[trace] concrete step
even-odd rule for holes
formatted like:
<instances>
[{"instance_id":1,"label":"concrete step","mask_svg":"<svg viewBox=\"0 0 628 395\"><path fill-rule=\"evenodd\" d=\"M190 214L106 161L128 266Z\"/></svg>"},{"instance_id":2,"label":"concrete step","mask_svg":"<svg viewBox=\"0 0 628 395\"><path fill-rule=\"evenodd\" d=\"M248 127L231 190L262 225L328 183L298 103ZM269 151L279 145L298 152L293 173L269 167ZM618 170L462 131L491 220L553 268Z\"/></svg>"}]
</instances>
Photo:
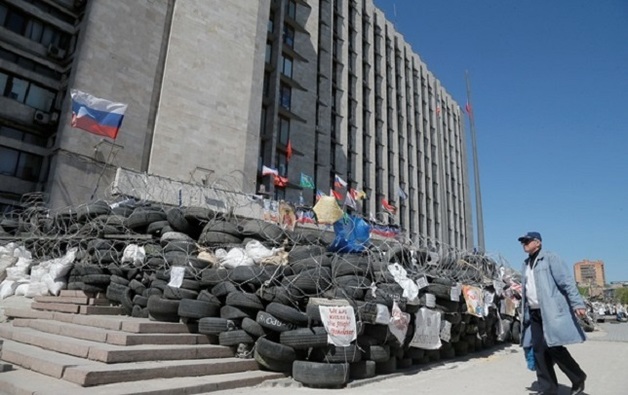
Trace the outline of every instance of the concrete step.
<instances>
[{"instance_id":1,"label":"concrete step","mask_svg":"<svg viewBox=\"0 0 628 395\"><path fill-rule=\"evenodd\" d=\"M0 337L47 350L106 363L137 362L155 360L177 360L233 357L233 351L228 347L210 344L180 345L145 344L129 346L121 346L73 338L40 331L25 327L19 327L3 324L0 328Z\"/></svg>"},{"instance_id":2,"label":"concrete step","mask_svg":"<svg viewBox=\"0 0 628 395\"><path fill-rule=\"evenodd\" d=\"M0 393L9 395L22 394L71 395L109 395L113 394L122 395L136 394L141 395L172 395L195 394L226 390L256 385L266 380L282 378L284 374L261 371L250 371L198 377L168 378L108 384L94 387L85 388L73 383L52 378L32 371L21 369L18 369L0 374Z\"/></svg>"},{"instance_id":3,"label":"concrete step","mask_svg":"<svg viewBox=\"0 0 628 395\"><path fill-rule=\"evenodd\" d=\"M33 346L6 340L0 357L4 361L35 372L58 379L62 379L83 386L90 386L160 378L192 377L258 370L258 366L255 360L251 359L227 358L154 361L108 364L57 353Z\"/></svg>"},{"instance_id":4,"label":"concrete step","mask_svg":"<svg viewBox=\"0 0 628 395\"><path fill-rule=\"evenodd\" d=\"M209 336L201 334L185 333L172 334L152 333L131 333L104 329L71 323L40 319L21 319L19 318L12 321L13 327L28 327L43 332L60 335L73 338L117 345L162 344L182 345L183 344L209 344L216 340Z\"/></svg>"}]
</instances>

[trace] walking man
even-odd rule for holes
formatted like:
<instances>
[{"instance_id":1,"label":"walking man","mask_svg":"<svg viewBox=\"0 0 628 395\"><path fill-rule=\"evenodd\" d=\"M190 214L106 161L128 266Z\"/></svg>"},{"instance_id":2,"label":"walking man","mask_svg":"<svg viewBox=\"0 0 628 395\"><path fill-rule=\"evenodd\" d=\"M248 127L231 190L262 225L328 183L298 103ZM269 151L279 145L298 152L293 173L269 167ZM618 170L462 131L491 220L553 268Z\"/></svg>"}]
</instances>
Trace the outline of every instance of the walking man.
<instances>
[{"instance_id":1,"label":"walking man","mask_svg":"<svg viewBox=\"0 0 628 395\"><path fill-rule=\"evenodd\" d=\"M558 391L558 384L554 366L555 362L572 382L571 395L581 394L584 390L586 375L564 346L568 344L580 343L585 340L585 335L577 320L576 315L583 318L586 314L586 308L568 268L558 256L542 250L542 238L539 232L529 232L518 238L528 256L525 260L522 269L523 297L522 302L524 330L523 341L532 344L521 344L525 347L532 346L535 356L537 380L539 388L537 395L556 395Z\"/></svg>"}]
</instances>

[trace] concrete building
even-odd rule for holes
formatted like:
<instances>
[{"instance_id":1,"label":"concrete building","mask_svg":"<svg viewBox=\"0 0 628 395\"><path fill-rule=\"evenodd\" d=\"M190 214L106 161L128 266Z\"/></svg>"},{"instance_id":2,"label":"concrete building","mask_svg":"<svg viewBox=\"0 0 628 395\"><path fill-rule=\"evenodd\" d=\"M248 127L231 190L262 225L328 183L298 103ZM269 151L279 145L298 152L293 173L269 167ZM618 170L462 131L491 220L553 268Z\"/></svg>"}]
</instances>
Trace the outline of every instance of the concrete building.
<instances>
[{"instance_id":1,"label":"concrete building","mask_svg":"<svg viewBox=\"0 0 628 395\"><path fill-rule=\"evenodd\" d=\"M595 261L584 260L574 264L574 273L575 281L580 285L585 286L589 286L591 285L604 288L606 283L605 277L604 262L599 260Z\"/></svg>"},{"instance_id":2,"label":"concrete building","mask_svg":"<svg viewBox=\"0 0 628 395\"><path fill-rule=\"evenodd\" d=\"M399 225L410 239L462 249L473 248L463 111L382 12L369 0L116 0L5 0L0 6L0 83L3 89L0 110L0 207L17 206L24 192L45 191L53 208L86 202L112 181L117 167L201 185L213 177L229 176L235 188L253 194L263 186L275 199L297 200L300 196L313 204L316 191L299 186L301 174L312 176L317 189L328 194L336 174L348 183L347 187L365 191L367 198L359 203L358 213ZM129 104L120 133L114 142L70 127L69 88L76 88L99 97ZM290 182L278 188L260 172L263 165L275 168ZM398 207L393 217L381 214L383 198Z\"/></svg>"}]
</instances>

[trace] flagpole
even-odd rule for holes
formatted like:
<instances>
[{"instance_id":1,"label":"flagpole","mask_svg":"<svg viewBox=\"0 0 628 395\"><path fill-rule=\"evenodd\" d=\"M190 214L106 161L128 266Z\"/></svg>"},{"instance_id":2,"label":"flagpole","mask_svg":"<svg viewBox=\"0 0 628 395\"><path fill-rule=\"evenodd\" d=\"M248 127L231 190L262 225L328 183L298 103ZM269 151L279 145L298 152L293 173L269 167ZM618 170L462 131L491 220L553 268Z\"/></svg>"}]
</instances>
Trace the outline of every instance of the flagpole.
<instances>
[{"instance_id":1,"label":"flagpole","mask_svg":"<svg viewBox=\"0 0 628 395\"><path fill-rule=\"evenodd\" d=\"M467 97L468 104L467 113L469 119L470 125L472 148L474 179L476 211L476 220L478 239L478 247L481 253L485 251L485 245L484 234L483 219L481 195L480 180L478 158L476 132L473 111L473 107L471 103L471 91L469 74L468 69L465 73L466 77Z\"/></svg>"},{"instance_id":2,"label":"flagpole","mask_svg":"<svg viewBox=\"0 0 628 395\"><path fill-rule=\"evenodd\" d=\"M98 190L100 181L110 161L111 157L113 153L113 150L115 146L115 138L111 144L111 146L110 151L105 162L97 180L97 182L90 198L91 202L94 198L97 191ZM103 139L103 141L107 141L105 140Z\"/></svg>"}]
</instances>

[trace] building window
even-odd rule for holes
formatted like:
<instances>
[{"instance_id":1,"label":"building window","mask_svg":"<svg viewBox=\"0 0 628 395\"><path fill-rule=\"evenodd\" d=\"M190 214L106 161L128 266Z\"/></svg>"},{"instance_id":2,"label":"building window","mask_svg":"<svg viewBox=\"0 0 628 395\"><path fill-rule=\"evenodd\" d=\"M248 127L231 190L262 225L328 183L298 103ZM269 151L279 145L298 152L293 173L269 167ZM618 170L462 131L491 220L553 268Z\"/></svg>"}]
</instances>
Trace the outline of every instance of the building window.
<instances>
[{"instance_id":1,"label":"building window","mask_svg":"<svg viewBox=\"0 0 628 395\"><path fill-rule=\"evenodd\" d=\"M5 137L19 141L23 141L29 144L35 145L43 147L47 147L48 139L45 137L29 133L16 129L4 126L0 126L0 136Z\"/></svg>"},{"instance_id":2,"label":"building window","mask_svg":"<svg viewBox=\"0 0 628 395\"><path fill-rule=\"evenodd\" d=\"M267 26L267 30L269 33L273 33L274 29L274 15L275 14L271 13L270 14Z\"/></svg>"},{"instance_id":3,"label":"building window","mask_svg":"<svg viewBox=\"0 0 628 395\"><path fill-rule=\"evenodd\" d=\"M280 106L288 110L292 109L291 108L291 87L285 84L281 84L280 87Z\"/></svg>"},{"instance_id":4,"label":"building window","mask_svg":"<svg viewBox=\"0 0 628 395\"><path fill-rule=\"evenodd\" d=\"M285 177L287 176L288 170L288 163L287 159L286 154L282 152L278 152L277 155L276 163L276 167L280 176Z\"/></svg>"},{"instance_id":5,"label":"building window","mask_svg":"<svg viewBox=\"0 0 628 395\"><path fill-rule=\"evenodd\" d=\"M19 178L28 181L34 182L38 181L44 157L6 147L0 146L0 174Z\"/></svg>"},{"instance_id":6,"label":"building window","mask_svg":"<svg viewBox=\"0 0 628 395\"><path fill-rule=\"evenodd\" d=\"M293 19L296 19L296 8L297 6L295 1L293 0L286 0L285 12L287 16Z\"/></svg>"},{"instance_id":7,"label":"building window","mask_svg":"<svg viewBox=\"0 0 628 395\"><path fill-rule=\"evenodd\" d=\"M292 78L293 72L293 60L290 56L284 55L282 57L282 73L286 76Z\"/></svg>"},{"instance_id":8,"label":"building window","mask_svg":"<svg viewBox=\"0 0 628 395\"><path fill-rule=\"evenodd\" d=\"M28 81L17 77L0 72L0 94L9 98L25 104L36 109L48 112L50 111L55 97L55 93Z\"/></svg>"},{"instance_id":9,"label":"building window","mask_svg":"<svg viewBox=\"0 0 628 395\"><path fill-rule=\"evenodd\" d=\"M263 89L263 93L264 97L269 97L270 91L270 73L266 72L264 74Z\"/></svg>"},{"instance_id":10,"label":"building window","mask_svg":"<svg viewBox=\"0 0 628 395\"><path fill-rule=\"evenodd\" d=\"M278 127L278 140L280 144L287 145L290 135L290 121L288 118L280 116L279 118Z\"/></svg>"},{"instance_id":11,"label":"building window","mask_svg":"<svg viewBox=\"0 0 628 395\"><path fill-rule=\"evenodd\" d=\"M266 46L265 61L265 62L270 64L272 59L272 44L271 42L267 42Z\"/></svg>"},{"instance_id":12,"label":"building window","mask_svg":"<svg viewBox=\"0 0 628 395\"><path fill-rule=\"evenodd\" d=\"M291 27L288 25L284 25L283 34L283 40L284 44L291 48L294 48L295 30Z\"/></svg>"}]
</instances>

